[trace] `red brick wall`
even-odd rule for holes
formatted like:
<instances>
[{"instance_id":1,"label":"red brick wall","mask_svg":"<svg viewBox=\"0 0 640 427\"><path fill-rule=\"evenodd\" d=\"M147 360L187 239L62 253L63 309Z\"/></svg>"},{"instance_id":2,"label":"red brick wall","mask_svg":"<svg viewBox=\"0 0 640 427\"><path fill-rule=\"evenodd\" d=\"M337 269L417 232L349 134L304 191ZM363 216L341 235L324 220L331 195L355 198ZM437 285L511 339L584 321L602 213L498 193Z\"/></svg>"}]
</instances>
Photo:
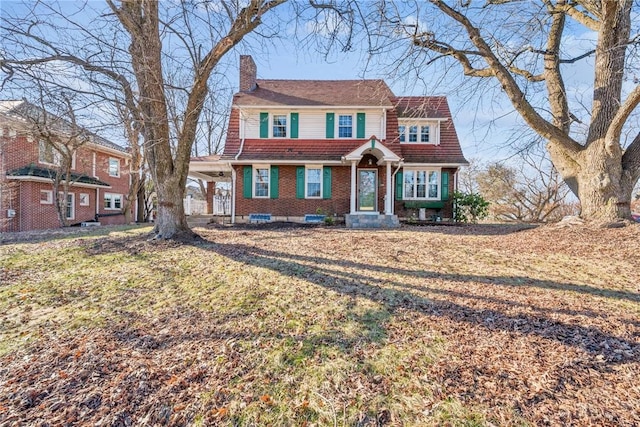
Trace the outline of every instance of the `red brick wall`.
<instances>
[{"instance_id":1,"label":"red brick wall","mask_svg":"<svg viewBox=\"0 0 640 427\"><path fill-rule=\"evenodd\" d=\"M349 212L350 188L350 167L336 166L332 168L332 199L296 199L296 166L280 166L279 168L279 199L269 199L257 198L247 199L243 197L243 166L235 166L237 175L236 206L236 216L245 216L251 213L269 213L275 216L303 216L307 214L315 214L319 208L327 213L341 216Z\"/></svg>"},{"instance_id":2,"label":"red brick wall","mask_svg":"<svg viewBox=\"0 0 640 427\"><path fill-rule=\"evenodd\" d=\"M54 204L44 205L40 203L40 190L52 190L51 183L41 182L7 180L5 172L32 164L44 167L49 167L38 162L38 139L29 140L24 134L15 134L3 127L0 136L0 184L2 191L0 198L0 231L25 231L37 229L58 228L60 225ZM70 190L75 196L75 219L68 221L72 224L95 219L97 202L100 214L118 213L104 209L102 199L104 192L127 195L129 187L129 167L124 154L108 153L96 150L91 147L82 147L77 151L74 172L93 176L93 153L96 152L96 178L111 185L111 189L100 189L100 198L96 201L96 188L71 186ZM120 177L110 177L108 173L108 162L111 157L120 159ZM100 222L104 224L124 224L124 214L115 216L101 217ZM80 193L89 194L89 206L80 206ZM11 219L7 218L7 212L9 208L16 210L16 216Z\"/></svg>"}]
</instances>

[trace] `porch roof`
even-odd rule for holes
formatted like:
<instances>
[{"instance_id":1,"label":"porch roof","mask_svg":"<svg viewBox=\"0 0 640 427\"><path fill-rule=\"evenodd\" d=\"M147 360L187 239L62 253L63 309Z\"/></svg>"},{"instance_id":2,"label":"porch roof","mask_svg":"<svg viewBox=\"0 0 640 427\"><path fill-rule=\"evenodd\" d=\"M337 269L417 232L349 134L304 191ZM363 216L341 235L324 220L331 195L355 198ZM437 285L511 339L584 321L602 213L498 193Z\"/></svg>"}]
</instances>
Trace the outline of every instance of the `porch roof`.
<instances>
[{"instance_id":1,"label":"porch roof","mask_svg":"<svg viewBox=\"0 0 640 427\"><path fill-rule=\"evenodd\" d=\"M193 157L190 159L188 176L195 179L198 179L209 182L227 182L231 181L231 168L227 160L221 160L221 155L211 155L207 156Z\"/></svg>"},{"instance_id":2,"label":"porch roof","mask_svg":"<svg viewBox=\"0 0 640 427\"><path fill-rule=\"evenodd\" d=\"M31 180L35 179L46 180L53 180L59 172L55 170L36 166L34 164L26 166L6 172L9 179L22 180ZM111 188L111 185L100 180L86 175L75 173L70 173L71 185L96 187Z\"/></svg>"}]
</instances>

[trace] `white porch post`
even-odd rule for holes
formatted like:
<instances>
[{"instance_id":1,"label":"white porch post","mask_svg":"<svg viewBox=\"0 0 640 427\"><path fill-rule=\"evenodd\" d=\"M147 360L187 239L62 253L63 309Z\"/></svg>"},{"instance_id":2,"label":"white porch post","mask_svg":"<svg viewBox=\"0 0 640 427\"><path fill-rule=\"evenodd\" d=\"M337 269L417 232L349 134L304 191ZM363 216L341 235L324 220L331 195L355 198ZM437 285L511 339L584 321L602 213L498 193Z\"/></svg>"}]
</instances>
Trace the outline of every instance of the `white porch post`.
<instances>
[{"instance_id":1,"label":"white porch post","mask_svg":"<svg viewBox=\"0 0 640 427\"><path fill-rule=\"evenodd\" d=\"M385 215L393 215L393 210L392 208L393 204L391 186L392 186L391 171L391 161L386 161L386 185L385 208Z\"/></svg>"},{"instance_id":2,"label":"white porch post","mask_svg":"<svg viewBox=\"0 0 640 427\"><path fill-rule=\"evenodd\" d=\"M356 161L352 159L351 166L351 186L350 209L350 214L356 214L356 188L357 184L356 173Z\"/></svg>"}]
</instances>

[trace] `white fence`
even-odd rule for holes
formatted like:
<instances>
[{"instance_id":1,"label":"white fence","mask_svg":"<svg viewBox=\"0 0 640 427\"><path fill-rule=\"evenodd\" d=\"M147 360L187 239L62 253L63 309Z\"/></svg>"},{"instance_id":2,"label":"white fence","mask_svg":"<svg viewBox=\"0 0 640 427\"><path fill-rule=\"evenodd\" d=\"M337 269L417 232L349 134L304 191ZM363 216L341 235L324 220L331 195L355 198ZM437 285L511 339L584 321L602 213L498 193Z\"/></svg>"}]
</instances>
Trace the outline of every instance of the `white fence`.
<instances>
[{"instance_id":1,"label":"white fence","mask_svg":"<svg viewBox=\"0 0 640 427\"><path fill-rule=\"evenodd\" d=\"M190 197L188 197L183 200L185 213L187 215L199 215L207 213L207 205L206 201L194 199ZM231 196L227 195L226 196L216 195L213 200L213 215L231 215Z\"/></svg>"},{"instance_id":2,"label":"white fence","mask_svg":"<svg viewBox=\"0 0 640 427\"><path fill-rule=\"evenodd\" d=\"M207 205L206 201L194 199L190 197L188 197L183 200L185 213L187 215L193 215L206 214L207 210Z\"/></svg>"},{"instance_id":3,"label":"white fence","mask_svg":"<svg viewBox=\"0 0 640 427\"><path fill-rule=\"evenodd\" d=\"M225 196L219 195L214 196L213 213L215 215L231 215L231 196L227 195Z\"/></svg>"}]
</instances>

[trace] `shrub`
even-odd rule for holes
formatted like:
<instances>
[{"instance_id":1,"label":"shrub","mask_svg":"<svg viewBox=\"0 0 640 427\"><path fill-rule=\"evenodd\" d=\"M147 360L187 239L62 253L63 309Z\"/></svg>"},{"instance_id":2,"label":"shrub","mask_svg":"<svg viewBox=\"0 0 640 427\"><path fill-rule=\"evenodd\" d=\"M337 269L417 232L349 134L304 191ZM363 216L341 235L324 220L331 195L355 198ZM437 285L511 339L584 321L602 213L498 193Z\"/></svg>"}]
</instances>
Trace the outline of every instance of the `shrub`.
<instances>
[{"instance_id":1,"label":"shrub","mask_svg":"<svg viewBox=\"0 0 640 427\"><path fill-rule=\"evenodd\" d=\"M466 223L470 222L475 223L479 220L487 217L489 204L480 194L474 193L467 193L456 191L453 193L454 209L454 219L458 222L462 222Z\"/></svg>"}]
</instances>

